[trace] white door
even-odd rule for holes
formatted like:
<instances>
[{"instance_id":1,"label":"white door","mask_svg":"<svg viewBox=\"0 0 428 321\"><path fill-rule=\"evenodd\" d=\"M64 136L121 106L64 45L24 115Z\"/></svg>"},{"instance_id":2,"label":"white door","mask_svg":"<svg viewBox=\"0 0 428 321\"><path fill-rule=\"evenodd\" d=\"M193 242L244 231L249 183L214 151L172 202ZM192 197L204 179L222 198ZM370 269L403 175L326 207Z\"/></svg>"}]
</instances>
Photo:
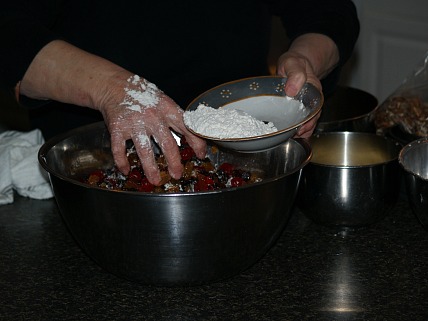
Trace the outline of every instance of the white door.
<instances>
[{"instance_id":1,"label":"white door","mask_svg":"<svg viewBox=\"0 0 428 321\"><path fill-rule=\"evenodd\" d=\"M404 79L423 58L428 51L428 0L354 0L359 16L361 27L360 36L356 45L355 51L352 57L345 67L341 79L341 84L361 89L373 94L381 102L399 86Z\"/></svg>"}]
</instances>

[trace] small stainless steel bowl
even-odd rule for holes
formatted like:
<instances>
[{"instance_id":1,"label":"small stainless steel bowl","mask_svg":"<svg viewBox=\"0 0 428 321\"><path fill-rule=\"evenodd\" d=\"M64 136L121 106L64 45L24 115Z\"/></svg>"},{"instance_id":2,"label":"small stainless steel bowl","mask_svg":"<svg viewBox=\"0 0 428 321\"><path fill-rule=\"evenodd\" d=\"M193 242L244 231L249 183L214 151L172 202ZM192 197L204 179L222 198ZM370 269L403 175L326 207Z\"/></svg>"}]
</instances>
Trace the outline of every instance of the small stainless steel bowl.
<instances>
[{"instance_id":1,"label":"small stainless steel bowl","mask_svg":"<svg viewBox=\"0 0 428 321\"><path fill-rule=\"evenodd\" d=\"M399 162L404 170L404 179L407 193L410 205L415 215L426 229L428 229L428 138L421 138L411 142L404 146L399 155Z\"/></svg>"},{"instance_id":2,"label":"small stainless steel bowl","mask_svg":"<svg viewBox=\"0 0 428 321\"><path fill-rule=\"evenodd\" d=\"M219 85L205 92L193 100L186 109L186 112L196 110L200 103L213 108L239 109L259 120L273 123L278 131L268 134L251 137L239 138L221 138L205 136L188 127L191 132L221 147L243 153L249 153L266 150L279 145L292 138L299 128L316 116L321 109L324 99L323 95L316 87L309 83L305 84L297 96L292 98L299 104L290 103L285 94L284 89L286 78L275 76L261 76L241 79Z\"/></svg>"},{"instance_id":3,"label":"small stainless steel bowl","mask_svg":"<svg viewBox=\"0 0 428 321\"><path fill-rule=\"evenodd\" d=\"M95 169L109 168L114 164L110 149L110 136L104 123L96 123L53 138L44 144L39 151L39 162L49 174L60 213L74 238L87 254L105 269L121 277L141 283L165 285L186 285L206 283L233 276L251 266L267 252L277 239L287 223L295 198L302 168L308 163L311 156L309 144L303 140L291 140L269 151L251 154L218 151L214 152L209 149L209 156L214 164L229 162L242 168L263 173L263 181L244 186L206 192L163 194L106 190L81 183L78 178Z\"/></svg>"},{"instance_id":4,"label":"small stainless steel bowl","mask_svg":"<svg viewBox=\"0 0 428 321\"><path fill-rule=\"evenodd\" d=\"M343 86L338 86L336 90L330 95L325 97L324 103L321 115L318 121L315 129L315 133L338 131L365 132L375 133L377 131L373 121L372 116L378 105L378 101L376 97L365 91L355 88Z\"/></svg>"},{"instance_id":5,"label":"small stainless steel bowl","mask_svg":"<svg viewBox=\"0 0 428 321\"><path fill-rule=\"evenodd\" d=\"M390 139L370 133L348 132L328 132L312 136L310 140L313 156L309 164L304 168L297 202L299 208L313 221L327 226L355 228L369 225L382 219L394 205L399 194L400 188L400 168L397 160L401 145Z\"/></svg>"}]
</instances>

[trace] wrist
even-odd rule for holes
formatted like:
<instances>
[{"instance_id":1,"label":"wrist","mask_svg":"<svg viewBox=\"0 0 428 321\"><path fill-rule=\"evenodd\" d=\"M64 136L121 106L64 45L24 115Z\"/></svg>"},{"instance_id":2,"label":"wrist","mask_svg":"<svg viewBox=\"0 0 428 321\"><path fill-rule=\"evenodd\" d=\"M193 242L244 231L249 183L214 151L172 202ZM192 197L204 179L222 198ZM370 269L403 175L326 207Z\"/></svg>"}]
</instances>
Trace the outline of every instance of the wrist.
<instances>
[{"instance_id":1,"label":"wrist","mask_svg":"<svg viewBox=\"0 0 428 321\"><path fill-rule=\"evenodd\" d=\"M292 52L305 58L311 66L315 75L320 79L321 79L328 75L337 65L339 61L339 52L337 47L333 40L327 36L320 34L310 33L312 34L305 34L295 39L290 46L288 52Z\"/></svg>"}]
</instances>

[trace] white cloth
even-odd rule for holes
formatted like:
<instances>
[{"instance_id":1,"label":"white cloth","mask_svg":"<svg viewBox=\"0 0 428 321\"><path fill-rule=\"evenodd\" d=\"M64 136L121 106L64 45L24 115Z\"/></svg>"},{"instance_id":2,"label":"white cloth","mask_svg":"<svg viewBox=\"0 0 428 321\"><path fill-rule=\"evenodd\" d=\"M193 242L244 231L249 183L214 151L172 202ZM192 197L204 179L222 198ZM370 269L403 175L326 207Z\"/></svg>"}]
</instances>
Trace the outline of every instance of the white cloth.
<instances>
[{"instance_id":1,"label":"white cloth","mask_svg":"<svg viewBox=\"0 0 428 321\"><path fill-rule=\"evenodd\" d=\"M0 133L0 205L13 203L14 199L13 194L13 189L21 196L37 199L47 199L53 197L53 194L46 171L39 164L37 155L40 148L44 142L44 140L40 130L36 129L28 132L11 131L11 130Z\"/></svg>"}]
</instances>

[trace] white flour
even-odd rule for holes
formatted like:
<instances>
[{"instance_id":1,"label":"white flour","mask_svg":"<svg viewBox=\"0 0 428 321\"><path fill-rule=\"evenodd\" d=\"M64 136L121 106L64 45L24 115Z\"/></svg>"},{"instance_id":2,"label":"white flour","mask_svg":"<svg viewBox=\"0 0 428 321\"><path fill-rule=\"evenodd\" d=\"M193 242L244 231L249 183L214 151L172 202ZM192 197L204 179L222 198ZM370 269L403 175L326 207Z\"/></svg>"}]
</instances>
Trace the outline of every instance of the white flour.
<instances>
[{"instance_id":1,"label":"white flour","mask_svg":"<svg viewBox=\"0 0 428 321\"><path fill-rule=\"evenodd\" d=\"M145 108L145 106L152 107L156 106L159 101L159 95L160 91L156 85L136 75L130 77L127 81L129 84L134 85L124 88L126 94L123 101L120 105L125 105L128 109L136 111L142 111L141 108Z\"/></svg>"},{"instance_id":2,"label":"white flour","mask_svg":"<svg viewBox=\"0 0 428 321\"><path fill-rule=\"evenodd\" d=\"M184 114L184 121L187 126L195 132L205 136L222 139L231 138L242 138L251 137L268 134L277 131L277 129L272 122L266 123L253 117L245 112L229 109L220 108L218 109L212 108L201 104L193 111L186 111Z\"/></svg>"},{"instance_id":3,"label":"white flour","mask_svg":"<svg viewBox=\"0 0 428 321\"><path fill-rule=\"evenodd\" d=\"M155 108L159 102L162 91L158 89L156 85L144 79L137 75L133 75L127 79L127 85L124 89L126 95L120 105L133 112L138 112L144 114L148 108ZM133 143L137 143L141 146L150 146L150 137L143 131L138 134L136 139L138 140ZM142 126L140 127L144 128L144 118L140 122Z\"/></svg>"}]
</instances>

